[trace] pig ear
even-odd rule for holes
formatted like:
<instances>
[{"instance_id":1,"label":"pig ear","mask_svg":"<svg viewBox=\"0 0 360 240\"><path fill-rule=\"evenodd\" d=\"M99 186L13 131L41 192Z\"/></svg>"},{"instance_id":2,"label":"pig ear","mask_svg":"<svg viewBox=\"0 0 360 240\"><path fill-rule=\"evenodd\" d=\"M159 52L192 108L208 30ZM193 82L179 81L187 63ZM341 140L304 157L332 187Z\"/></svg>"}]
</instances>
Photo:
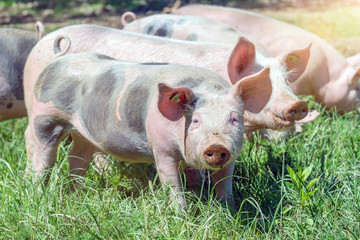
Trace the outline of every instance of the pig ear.
<instances>
[{"instance_id":1,"label":"pig ear","mask_svg":"<svg viewBox=\"0 0 360 240\"><path fill-rule=\"evenodd\" d=\"M304 72L308 62L310 55L310 48L312 44L313 43L308 44L305 48L292 51L286 54L281 57L281 63L285 65L289 74L288 77L288 81L292 83L296 81L303 73Z\"/></svg>"},{"instance_id":2,"label":"pig ear","mask_svg":"<svg viewBox=\"0 0 360 240\"><path fill-rule=\"evenodd\" d=\"M248 74L255 62L256 57L256 53L254 44L250 42L250 41L243 37L240 37L240 38L237 44L233 50L229 60L228 63L228 74L232 84L234 84L242 78Z\"/></svg>"},{"instance_id":3,"label":"pig ear","mask_svg":"<svg viewBox=\"0 0 360 240\"><path fill-rule=\"evenodd\" d=\"M265 106L269 100L272 92L272 87L269 74L270 72L269 68L266 68L261 71L253 75L247 77L238 82L234 87L234 93L235 97L240 97L243 101L245 110L253 113L257 113L261 111Z\"/></svg>"},{"instance_id":4,"label":"pig ear","mask_svg":"<svg viewBox=\"0 0 360 240\"><path fill-rule=\"evenodd\" d=\"M194 94L190 89L185 87L173 88L159 82L158 87L159 91L158 108L162 115L168 119L172 121L176 121L180 119L184 114L184 112L186 105Z\"/></svg>"}]
</instances>

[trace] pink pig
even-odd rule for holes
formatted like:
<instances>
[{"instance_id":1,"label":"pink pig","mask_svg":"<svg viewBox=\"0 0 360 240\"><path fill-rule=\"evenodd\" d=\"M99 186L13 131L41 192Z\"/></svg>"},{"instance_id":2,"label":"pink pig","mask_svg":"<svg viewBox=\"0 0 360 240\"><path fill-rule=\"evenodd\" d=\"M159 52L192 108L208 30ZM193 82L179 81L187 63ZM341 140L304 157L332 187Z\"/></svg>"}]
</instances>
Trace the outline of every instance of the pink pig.
<instances>
[{"instance_id":1,"label":"pink pig","mask_svg":"<svg viewBox=\"0 0 360 240\"><path fill-rule=\"evenodd\" d=\"M223 200L232 202L232 177L235 159L241 151L244 128L243 118L244 110L257 113L266 105L269 97L259 97L257 92L262 90L263 85L269 85L269 69L265 69L255 75L249 76L233 85L213 72L206 69L189 66L160 63L137 63L121 62L104 55L95 53L76 53L57 58L49 63L40 74L31 91L27 91L27 100L31 99L31 105L28 105L29 123L25 134L28 158L32 161L37 179L41 176L44 170L54 166L58 144L64 136L71 133L74 143L69 155L70 173L81 175L85 173L94 152L99 149L117 159L133 163L155 163L162 184L169 184L174 187L181 205L185 208L185 200L182 193L179 171L180 164L200 169L209 169L213 171L213 179L217 196Z\"/></svg>"},{"instance_id":2,"label":"pink pig","mask_svg":"<svg viewBox=\"0 0 360 240\"><path fill-rule=\"evenodd\" d=\"M359 67L354 67L349 64L343 56L330 45L316 35L295 26L267 17L247 11L233 8L209 6L203 5L189 5L174 11L174 14L183 15L190 15L201 16L225 23L235 28L241 32L260 42L273 54L280 54L288 50L301 47L312 42L311 55L306 70L299 80L290 84L296 95L314 95L316 101L321 103L329 109L335 107L342 112L360 109L360 82L359 84L360 72Z\"/></svg>"},{"instance_id":3,"label":"pink pig","mask_svg":"<svg viewBox=\"0 0 360 240\"><path fill-rule=\"evenodd\" d=\"M202 43L160 38L94 25L75 25L60 29L47 35L34 47L27 60L24 71L25 101L28 109L31 105L31 99L27 99L27 92L32 92L37 78L42 70L54 56L53 45L61 44L59 48L70 53L92 51L104 54L120 60L143 62L166 62L203 67L214 71L233 84L242 78L268 67L268 63L264 65L255 64L256 58L255 46L245 38L240 38L235 47L230 45L213 43ZM245 111L245 131L248 132L263 128L280 129L291 126L297 120L304 118L308 111L306 103L293 98L282 98L281 103L273 102L266 107L266 111L256 114ZM276 77L282 77L287 76L296 78L306 64L310 53L306 49L287 53L283 56L277 66ZM262 90L258 92L258 98L267 98L270 93L270 85L263 85ZM54 41L59 34L66 34L71 40L71 45L65 46L70 41ZM299 61L295 63L291 63L292 56L297 56Z\"/></svg>"}]
</instances>

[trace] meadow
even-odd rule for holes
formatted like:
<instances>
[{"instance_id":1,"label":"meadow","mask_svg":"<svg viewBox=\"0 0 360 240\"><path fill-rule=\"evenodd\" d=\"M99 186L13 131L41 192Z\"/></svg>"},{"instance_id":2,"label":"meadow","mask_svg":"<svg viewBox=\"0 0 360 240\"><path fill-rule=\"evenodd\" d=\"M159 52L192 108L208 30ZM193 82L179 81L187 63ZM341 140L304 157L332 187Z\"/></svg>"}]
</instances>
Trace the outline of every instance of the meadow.
<instances>
[{"instance_id":1,"label":"meadow","mask_svg":"<svg viewBox=\"0 0 360 240\"><path fill-rule=\"evenodd\" d=\"M46 187L40 182L33 183L32 175L25 173L27 159L25 148L24 133L27 123L27 118L0 122L0 228L0 239L358 239L360 234L360 112L352 112L341 116L333 112L329 112L307 96L310 108L318 110L321 114L314 122L304 125L302 132L289 137L287 141L276 142L255 138L255 143L245 142L242 153L237 159L233 185L236 205L236 209L230 208L215 199L213 193L213 186L206 184L200 192L194 193L185 188L187 211L169 206L169 189L163 190L152 165L118 163L109 158L110 168L107 175L92 164L82 180L82 187L76 192L70 192L67 153L72 145L62 144L59 148L56 165L51 171L49 183ZM359 38L360 34L354 24L360 22L360 15L353 14L354 8L349 7L340 9L331 9L319 11L312 21L303 20L310 14L305 10L296 10L292 15L281 11L267 13L279 19L293 23L309 30L321 28L323 33L322 37L331 39L344 38ZM341 27L335 27L332 23L334 19L341 19Z\"/></svg>"}]
</instances>

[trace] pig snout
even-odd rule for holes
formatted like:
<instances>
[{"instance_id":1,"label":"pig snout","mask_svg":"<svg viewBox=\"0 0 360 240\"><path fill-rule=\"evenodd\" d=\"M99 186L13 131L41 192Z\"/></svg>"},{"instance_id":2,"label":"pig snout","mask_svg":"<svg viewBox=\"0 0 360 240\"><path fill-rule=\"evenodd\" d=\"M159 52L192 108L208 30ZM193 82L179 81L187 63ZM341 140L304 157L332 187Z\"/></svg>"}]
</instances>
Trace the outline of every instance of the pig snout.
<instances>
[{"instance_id":1,"label":"pig snout","mask_svg":"<svg viewBox=\"0 0 360 240\"><path fill-rule=\"evenodd\" d=\"M230 158L230 153L228 149L221 145L217 144L210 145L212 146L207 147L203 153L203 157L207 164L214 167L221 167L225 165L228 161Z\"/></svg>"},{"instance_id":2,"label":"pig snout","mask_svg":"<svg viewBox=\"0 0 360 240\"><path fill-rule=\"evenodd\" d=\"M297 101L291 105L286 111L285 109L285 118L289 121L297 121L302 119L306 117L308 113L308 107L306 102L304 101Z\"/></svg>"}]
</instances>

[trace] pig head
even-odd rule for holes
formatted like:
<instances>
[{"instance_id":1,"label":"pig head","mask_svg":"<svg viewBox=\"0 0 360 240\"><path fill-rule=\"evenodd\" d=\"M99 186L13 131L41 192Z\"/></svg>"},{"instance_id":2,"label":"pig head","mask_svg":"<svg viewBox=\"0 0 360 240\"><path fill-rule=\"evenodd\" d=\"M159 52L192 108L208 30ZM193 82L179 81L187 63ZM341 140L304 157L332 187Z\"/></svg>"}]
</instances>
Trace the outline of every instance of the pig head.
<instances>
[{"instance_id":1,"label":"pig head","mask_svg":"<svg viewBox=\"0 0 360 240\"><path fill-rule=\"evenodd\" d=\"M158 63L135 63L119 62L104 55L93 53L67 54L57 58L44 68L34 86L34 91L28 96L32 101L28 108L29 122L26 132L27 155L33 164L37 179L41 176L44 170L54 166L58 144L65 135L71 134L74 143L69 155L70 173L84 175L96 148L118 159L133 163L155 161L161 182L165 185L169 184L175 188L182 206L185 206L178 169L180 164L202 169L209 169L214 172L213 179L218 183L216 189L217 197L231 202L232 196L231 178L234 168L234 161L241 150L243 138L243 115L245 110L256 113L261 111L269 99L255 93L269 83L269 68L244 78L233 86L216 74L206 69L187 66Z\"/></svg>"},{"instance_id":2,"label":"pig head","mask_svg":"<svg viewBox=\"0 0 360 240\"><path fill-rule=\"evenodd\" d=\"M197 5L189 5L174 11L174 14L202 16L208 18L225 23L263 44L271 53L277 55L306 45L312 42L311 55L308 65L304 73L299 80L290 85L296 95L313 95L316 101L321 103L328 109L335 108L341 112L351 111L360 108L360 84L358 81L359 69L351 66L341 54L336 49L314 34L297 27L262 15L239 9L215 6Z\"/></svg>"}]
</instances>

